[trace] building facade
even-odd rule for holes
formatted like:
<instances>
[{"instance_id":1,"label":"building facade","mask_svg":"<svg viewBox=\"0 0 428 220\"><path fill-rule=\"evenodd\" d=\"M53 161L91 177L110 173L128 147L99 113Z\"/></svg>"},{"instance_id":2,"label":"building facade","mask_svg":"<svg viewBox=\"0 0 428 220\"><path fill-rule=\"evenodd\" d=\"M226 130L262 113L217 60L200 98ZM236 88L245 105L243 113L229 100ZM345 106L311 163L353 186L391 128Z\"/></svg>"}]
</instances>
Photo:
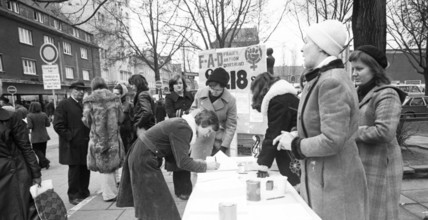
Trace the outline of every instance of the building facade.
<instances>
[{"instance_id":1,"label":"building facade","mask_svg":"<svg viewBox=\"0 0 428 220\"><path fill-rule=\"evenodd\" d=\"M59 65L59 73L61 81L61 90L55 90L55 94L61 99L67 94L68 88L72 81L79 80L83 80L88 87L92 79L96 76L100 76L100 65L98 47L94 42L93 35L83 30L74 27L63 17L45 4L41 3L36 3L30 0L20 0L16 1L0 0L0 49L0 76L3 82L3 93L7 98L11 99L11 94L9 94L7 88L14 85L17 89L14 99L22 102L39 101L41 102L53 99L52 90L44 90L43 82L42 65L45 65L40 56L40 47L45 43L50 43L56 46L58 50L58 59L54 64Z\"/></svg>"}]
</instances>

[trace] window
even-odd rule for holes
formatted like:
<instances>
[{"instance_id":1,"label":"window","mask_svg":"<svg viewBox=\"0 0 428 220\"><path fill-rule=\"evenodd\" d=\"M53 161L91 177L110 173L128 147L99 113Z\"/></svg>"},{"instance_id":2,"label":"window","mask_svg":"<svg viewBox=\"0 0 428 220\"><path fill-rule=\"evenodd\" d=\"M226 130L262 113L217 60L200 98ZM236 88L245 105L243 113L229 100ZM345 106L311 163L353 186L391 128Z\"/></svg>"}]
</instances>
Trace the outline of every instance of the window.
<instances>
[{"instance_id":1,"label":"window","mask_svg":"<svg viewBox=\"0 0 428 220\"><path fill-rule=\"evenodd\" d=\"M64 54L72 55L71 54L71 44L67 42L63 42L63 50Z\"/></svg>"},{"instance_id":2,"label":"window","mask_svg":"<svg viewBox=\"0 0 428 220\"><path fill-rule=\"evenodd\" d=\"M88 59L87 49L85 48L80 48L81 56L82 59Z\"/></svg>"},{"instance_id":3,"label":"window","mask_svg":"<svg viewBox=\"0 0 428 220\"><path fill-rule=\"evenodd\" d=\"M83 80L89 81L89 71L87 70L82 70Z\"/></svg>"},{"instance_id":4,"label":"window","mask_svg":"<svg viewBox=\"0 0 428 220\"><path fill-rule=\"evenodd\" d=\"M98 12L98 19L100 22L104 22L104 15L102 13Z\"/></svg>"},{"instance_id":5,"label":"window","mask_svg":"<svg viewBox=\"0 0 428 220\"><path fill-rule=\"evenodd\" d=\"M120 80L124 81L128 81L128 80L132 74L131 72L120 70Z\"/></svg>"},{"instance_id":6,"label":"window","mask_svg":"<svg viewBox=\"0 0 428 220\"><path fill-rule=\"evenodd\" d=\"M72 28L73 34L74 37L78 38L79 37L79 33L78 29L74 28Z\"/></svg>"},{"instance_id":7,"label":"window","mask_svg":"<svg viewBox=\"0 0 428 220\"><path fill-rule=\"evenodd\" d=\"M19 33L19 41L22 43L30 45L33 45L32 39L32 35L31 31L28 30L20 27L18 27Z\"/></svg>"},{"instance_id":8,"label":"window","mask_svg":"<svg viewBox=\"0 0 428 220\"><path fill-rule=\"evenodd\" d=\"M48 43L55 44L54 39L53 37L47 36L45 34L44 39L44 43Z\"/></svg>"},{"instance_id":9,"label":"window","mask_svg":"<svg viewBox=\"0 0 428 220\"><path fill-rule=\"evenodd\" d=\"M64 76L68 79L74 79L74 72L73 68L69 67L66 67L65 70L66 75Z\"/></svg>"},{"instance_id":10,"label":"window","mask_svg":"<svg viewBox=\"0 0 428 220\"><path fill-rule=\"evenodd\" d=\"M36 62L34 60L24 59L23 57L22 62L23 66L24 74L31 75L36 75Z\"/></svg>"},{"instance_id":11,"label":"window","mask_svg":"<svg viewBox=\"0 0 428 220\"><path fill-rule=\"evenodd\" d=\"M58 30L62 30L61 24L58 20L54 20L54 28Z\"/></svg>"},{"instance_id":12,"label":"window","mask_svg":"<svg viewBox=\"0 0 428 220\"><path fill-rule=\"evenodd\" d=\"M0 54L0 72L3 72L4 71L3 67L2 54Z\"/></svg>"},{"instance_id":13,"label":"window","mask_svg":"<svg viewBox=\"0 0 428 220\"><path fill-rule=\"evenodd\" d=\"M11 11L16 12L14 13L19 13L19 9L18 4L16 1L8 1L7 4L8 9Z\"/></svg>"},{"instance_id":14,"label":"window","mask_svg":"<svg viewBox=\"0 0 428 220\"><path fill-rule=\"evenodd\" d=\"M86 33L84 33L85 39L88 43L89 42L91 41L90 35Z\"/></svg>"},{"instance_id":15,"label":"window","mask_svg":"<svg viewBox=\"0 0 428 220\"><path fill-rule=\"evenodd\" d=\"M39 22L42 23L43 23L43 14L37 11L34 11L34 19Z\"/></svg>"}]
</instances>

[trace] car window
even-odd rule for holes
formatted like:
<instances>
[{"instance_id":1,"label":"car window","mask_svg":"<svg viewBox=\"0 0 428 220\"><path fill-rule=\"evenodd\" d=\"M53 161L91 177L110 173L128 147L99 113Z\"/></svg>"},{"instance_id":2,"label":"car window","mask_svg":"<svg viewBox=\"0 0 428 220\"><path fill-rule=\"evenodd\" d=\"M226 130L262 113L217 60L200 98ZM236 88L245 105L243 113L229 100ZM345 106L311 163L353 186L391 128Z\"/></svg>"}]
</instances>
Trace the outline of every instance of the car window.
<instances>
[{"instance_id":1,"label":"car window","mask_svg":"<svg viewBox=\"0 0 428 220\"><path fill-rule=\"evenodd\" d=\"M418 97L417 98L413 98L410 103L410 106L423 106L424 104L424 102L422 98Z\"/></svg>"}]
</instances>

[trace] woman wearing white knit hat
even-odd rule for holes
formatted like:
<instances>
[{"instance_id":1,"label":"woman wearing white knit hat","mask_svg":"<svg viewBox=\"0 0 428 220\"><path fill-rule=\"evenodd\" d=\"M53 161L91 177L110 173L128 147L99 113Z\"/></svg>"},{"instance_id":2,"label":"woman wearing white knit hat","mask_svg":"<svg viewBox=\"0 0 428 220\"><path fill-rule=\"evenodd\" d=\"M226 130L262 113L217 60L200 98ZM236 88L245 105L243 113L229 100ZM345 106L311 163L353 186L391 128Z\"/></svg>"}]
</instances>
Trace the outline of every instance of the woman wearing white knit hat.
<instances>
[{"instance_id":1,"label":"woman wearing white knit hat","mask_svg":"<svg viewBox=\"0 0 428 220\"><path fill-rule=\"evenodd\" d=\"M297 133L290 133L286 132L276 138L273 143L279 142L278 148L292 151L297 158L301 160L302 169L301 182L301 195L318 215L323 219L335 220L367 219L367 183L362 164L355 141L358 129L358 101L355 89L349 75L345 72L343 62L337 57L343 49L346 43L347 35L346 29L339 21L328 20L309 27L306 33L305 44L302 49L304 60L304 65L307 71L303 76L307 83L303 89L298 111Z\"/></svg>"}]
</instances>

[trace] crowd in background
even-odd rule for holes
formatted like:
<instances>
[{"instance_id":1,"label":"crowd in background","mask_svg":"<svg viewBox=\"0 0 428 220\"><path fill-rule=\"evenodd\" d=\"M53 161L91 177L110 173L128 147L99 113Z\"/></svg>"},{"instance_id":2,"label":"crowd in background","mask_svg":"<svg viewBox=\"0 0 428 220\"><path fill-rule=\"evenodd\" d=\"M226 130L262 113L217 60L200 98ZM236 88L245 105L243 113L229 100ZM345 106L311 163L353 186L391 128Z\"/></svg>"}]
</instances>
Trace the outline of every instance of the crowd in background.
<instances>
[{"instance_id":1,"label":"crowd in background","mask_svg":"<svg viewBox=\"0 0 428 220\"><path fill-rule=\"evenodd\" d=\"M128 87L121 82L110 90L103 78L97 77L92 80L90 94L84 97L89 91L83 82L77 81L70 85L70 96L58 103L56 110L52 102L46 103L43 111L40 102L33 102L27 107L17 102L13 108L5 97L1 98L0 119L0 170L11 170L16 167L16 172L1 173L0 198L10 198L10 204L0 203L0 210L11 219L27 219L32 213L26 211L31 204L28 187L41 182L40 168L49 168L50 162L46 155L46 148L49 138L46 129L51 123L59 136L59 163L68 166L68 195L70 204L77 204L90 195L89 189L90 171L100 172L102 176L102 196L105 201L116 201L119 207L134 206L137 219L181 219L161 171L161 165L165 162L165 168L173 173L174 193L180 199L187 200L191 194L197 173L218 169L218 162L205 162L206 157L221 152L229 156L231 144L237 125L237 109L235 97L228 91L229 73L220 67L212 71L206 82L206 87L199 89L195 95L189 92L182 75L173 76L169 83L170 93L156 101L150 94L146 78L140 74L132 75L128 82L135 94L132 100L127 98ZM349 59L357 88L345 71L343 61L338 57L346 44L347 35L343 24L334 20L328 20L308 27L302 51L305 69L301 79L302 92L298 98L296 90L290 83L273 75L273 49L268 50L268 72L261 73L254 78L251 84L252 100L251 107L266 116L268 125L257 161L259 168L257 176L261 178L268 177L274 158L280 171L298 191L311 208L323 219L398 219L398 206L402 175L402 157L395 135L400 115L401 104L406 94L391 85L386 73L388 62L384 53L374 46L366 45L355 48Z\"/></svg>"}]
</instances>

